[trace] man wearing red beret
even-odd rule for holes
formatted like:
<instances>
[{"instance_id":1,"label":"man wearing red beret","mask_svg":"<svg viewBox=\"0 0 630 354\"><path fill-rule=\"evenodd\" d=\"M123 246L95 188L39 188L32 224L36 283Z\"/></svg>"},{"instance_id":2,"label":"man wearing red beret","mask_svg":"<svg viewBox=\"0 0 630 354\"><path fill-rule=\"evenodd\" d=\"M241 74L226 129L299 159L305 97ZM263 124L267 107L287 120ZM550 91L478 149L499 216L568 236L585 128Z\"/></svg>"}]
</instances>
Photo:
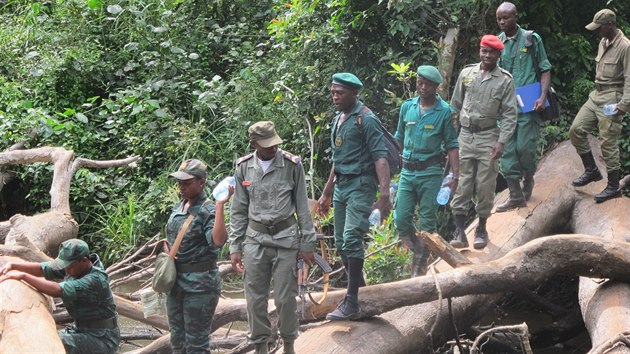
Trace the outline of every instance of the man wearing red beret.
<instances>
[{"instance_id":1,"label":"man wearing red beret","mask_svg":"<svg viewBox=\"0 0 630 354\"><path fill-rule=\"evenodd\" d=\"M496 35L484 35L480 42L480 63L466 66L459 75L454 91L451 105L459 111L461 130L458 140L460 148L460 182L451 204L456 229L451 244L457 248L468 247L465 231L466 216L469 210L471 201L475 200L475 207L479 220L475 235L474 248L479 249L484 248L488 241L488 233L486 229L486 222L492 211L497 176L499 169L498 160L501 156L505 145L514 133L517 117L517 104L513 80L511 74L497 65L504 44Z\"/></svg>"}]
</instances>

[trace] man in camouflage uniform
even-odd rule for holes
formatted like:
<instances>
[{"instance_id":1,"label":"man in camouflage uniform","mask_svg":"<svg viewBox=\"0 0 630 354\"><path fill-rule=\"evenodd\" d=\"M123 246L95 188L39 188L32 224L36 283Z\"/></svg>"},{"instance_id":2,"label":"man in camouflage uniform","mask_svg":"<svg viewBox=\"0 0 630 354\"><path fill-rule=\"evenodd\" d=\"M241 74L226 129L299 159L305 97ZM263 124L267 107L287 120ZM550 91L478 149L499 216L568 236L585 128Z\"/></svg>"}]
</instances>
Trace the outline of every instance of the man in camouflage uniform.
<instances>
[{"instance_id":1,"label":"man in camouflage uniform","mask_svg":"<svg viewBox=\"0 0 630 354\"><path fill-rule=\"evenodd\" d=\"M88 245L84 241L77 239L69 239L60 245L58 257L54 261L39 263L32 262L16 263L7 263L0 270L0 282L10 279L24 281L39 291L49 296L62 298L64 305L75 322L74 326L69 326L64 330L58 332L67 353L73 354L94 353L116 353L120 339L120 334L117 322L116 308L111 290L109 286L108 277L99 258L96 254L90 254ZM59 283L49 280L62 278L64 280Z\"/></svg>"},{"instance_id":2,"label":"man in camouflage uniform","mask_svg":"<svg viewBox=\"0 0 630 354\"><path fill-rule=\"evenodd\" d=\"M452 112L450 106L437 93L437 89L443 78L436 67L424 65L417 68L416 90L419 96L408 100L402 104L395 136L403 148L402 154L403 162L398 187L395 216L395 223L400 238L413 253L412 277L426 274L429 251L423 241L416 237L414 223L415 209L418 204L419 231L437 232L437 215L438 205L436 197L440 189L444 170L442 164L442 147L447 151L454 179L449 184L452 193L457 189L459 174L459 157L456 125L452 125Z\"/></svg>"},{"instance_id":3,"label":"man in camouflage uniform","mask_svg":"<svg viewBox=\"0 0 630 354\"><path fill-rule=\"evenodd\" d=\"M510 194L508 199L502 204L496 207L496 212L503 212L516 208L526 206L526 201L530 198L534 185L534 174L536 169L537 147L540 136L540 127L542 123L540 112L544 109L551 79L551 67L542 40L538 34L524 30L517 23L518 16L516 6L508 2L504 2L497 8L496 15L497 22L502 32L498 36L506 46L500 57L499 66L511 72L516 88L540 81L541 90L540 95L536 100L533 107L523 107L526 113L519 112L515 131L512 137L505 146L503 155L500 160L501 172L506 180ZM522 190L520 183L522 177L523 185ZM541 73L539 78L537 72Z\"/></svg>"},{"instance_id":4,"label":"man in camouflage uniform","mask_svg":"<svg viewBox=\"0 0 630 354\"><path fill-rule=\"evenodd\" d=\"M517 105L513 80L509 72L500 68L497 63L504 46L498 37L491 35L484 35L480 43L480 63L467 66L461 71L455 87L451 104L460 114L461 131L458 139L460 148L460 183L451 204L456 228L451 243L455 248L462 248L468 245L465 232L466 215L469 210L473 195L476 191L476 201L475 206L479 220L475 235L474 245L476 249L484 248L488 241L488 233L486 229L486 222L492 211L497 176L499 171L498 160L502 155L504 146L513 135L517 118Z\"/></svg>"},{"instance_id":5,"label":"man in camouflage uniform","mask_svg":"<svg viewBox=\"0 0 630 354\"><path fill-rule=\"evenodd\" d=\"M268 341L272 337L270 321L268 315L268 301L271 283L273 278L274 299L278 317L277 326L284 343L284 353L294 353L293 343L298 334L296 260L301 257L308 264L313 264L316 237L308 205L305 177L300 158L277 147L283 142L276 132L273 122L261 121L250 126L248 130L251 145L256 151L236 160L236 188L231 213L230 255L233 268L239 272L245 271L245 291L249 328L248 341L253 343L257 354L268 353Z\"/></svg>"},{"instance_id":6,"label":"man in camouflage uniform","mask_svg":"<svg viewBox=\"0 0 630 354\"><path fill-rule=\"evenodd\" d=\"M621 167L620 161L619 140L622 129L622 119L630 110L630 41L616 25L616 14L611 10L605 9L596 13L592 22L585 27L589 30L594 31L598 30L601 38L596 59L595 89L589 94L589 98L576 115L569 132L570 141L579 154L585 168L585 172L571 183L575 186L583 186L603 178L594 160L587 137L594 127L598 127L602 153L605 161L608 174L608 182L606 188L594 197L597 203L621 196L619 188L620 171ZM602 107L607 104L617 104L613 114L609 116L604 114Z\"/></svg>"},{"instance_id":7,"label":"man in camouflage uniform","mask_svg":"<svg viewBox=\"0 0 630 354\"><path fill-rule=\"evenodd\" d=\"M364 259L363 238L369 229L368 217L372 209L380 209L381 218L387 218L392 207L389 197L390 171L387 159L387 148L384 141L385 137L379 127L378 117L358 100L358 93L364 84L352 73L338 73L333 75L330 89L334 106L338 113L333 121L331 137L333 167L318 203L320 215L326 215L330 210L331 198L334 204L334 229L335 245L347 270L348 280L346 296L336 309L325 317L330 320L355 320L360 313L358 299L358 288L365 284L362 273ZM379 200L374 204L376 192L380 189Z\"/></svg>"}]
</instances>

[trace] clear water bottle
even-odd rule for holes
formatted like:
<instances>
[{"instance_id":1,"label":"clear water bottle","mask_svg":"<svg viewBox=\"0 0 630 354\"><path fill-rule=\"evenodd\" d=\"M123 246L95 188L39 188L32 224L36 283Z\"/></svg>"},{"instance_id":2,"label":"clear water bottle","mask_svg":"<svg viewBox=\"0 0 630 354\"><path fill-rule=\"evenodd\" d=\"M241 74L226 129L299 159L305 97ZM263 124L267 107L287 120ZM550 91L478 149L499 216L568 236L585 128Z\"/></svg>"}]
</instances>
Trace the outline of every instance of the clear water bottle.
<instances>
[{"instance_id":1,"label":"clear water bottle","mask_svg":"<svg viewBox=\"0 0 630 354\"><path fill-rule=\"evenodd\" d=\"M608 116L612 116L615 115L615 110L617 106L616 102L615 104L607 104L603 106L603 110L604 114Z\"/></svg>"},{"instance_id":2,"label":"clear water bottle","mask_svg":"<svg viewBox=\"0 0 630 354\"><path fill-rule=\"evenodd\" d=\"M449 173L443 180L441 187L439 191L436 199L438 204L441 205L446 205L448 202L450 197L451 191L450 187L445 185L448 184L453 178L453 174Z\"/></svg>"},{"instance_id":3,"label":"clear water bottle","mask_svg":"<svg viewBox=\"0 0 630 354\"><path fill-rule=\"evenodd\" d=\"M381 213L379 209L374 209L371 213L368 219L368 220L371 225L378 226L381 222Z\"/></svg>"},{"instance_id":4,"label":"clear water bottle","mask_svg":"<svg viewBox=\"0 0 630 354\"><path fill-rule=\"evenodd\" d=\"M390 201L392 204L392 205L394 204L396 199L397 185L396 183L392 183L392 184L389 190L390 194Z\"/></svg>"},{"instance_id":5,"label":"clear water bottle","mask_svg":"<svg viewBox=\"0 0 630 354\"><path fill-rule=\"evenodd\" d=\"M213 189L212 194L216 202L217 201L223 200L227 198L229 194L229 191L228 186L234 186L236 185L236 181L234 176L230 176L226 177Z\"/></svg>"}]
</instances>

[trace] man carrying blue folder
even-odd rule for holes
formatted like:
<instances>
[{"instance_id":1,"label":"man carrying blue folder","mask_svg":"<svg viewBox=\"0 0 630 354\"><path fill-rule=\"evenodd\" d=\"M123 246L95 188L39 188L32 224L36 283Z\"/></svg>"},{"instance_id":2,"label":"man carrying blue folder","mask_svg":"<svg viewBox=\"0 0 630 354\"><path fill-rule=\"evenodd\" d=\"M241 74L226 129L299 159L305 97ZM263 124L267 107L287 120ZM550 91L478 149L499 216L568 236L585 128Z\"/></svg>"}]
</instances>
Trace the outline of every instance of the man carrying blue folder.
<instances>
[{"instance_id":1,"label":"man carrying blue folder","mask_svg":"<svg viewBox=\"0 0 630 354\"><path fill-rule=\"evenodd\" d=\"M500 169L508 185L510 193L508 200L495 208L496 212L503 212L516 208L526 206L526 201L530 198L534 185L533 177L536 169L537 146L540 136L540 127L542 120L540 113L545 107L551 77L550 73L551 67L542 40L539 35L522 29L517 23L517 10L515 5L505 1L497 8L496 15L497 22L502 32L498 36L506 47L502 52L499 65L511 73L518 93L520 86L527 92L527 85L540 82L540 90L534 101L525 99L525 94L522 95L522 105L518 116L516 129L513 136L505 145L503 155L500 161ZM523 188L520 183L522 177Z\"/></svg>"}]
</instances>

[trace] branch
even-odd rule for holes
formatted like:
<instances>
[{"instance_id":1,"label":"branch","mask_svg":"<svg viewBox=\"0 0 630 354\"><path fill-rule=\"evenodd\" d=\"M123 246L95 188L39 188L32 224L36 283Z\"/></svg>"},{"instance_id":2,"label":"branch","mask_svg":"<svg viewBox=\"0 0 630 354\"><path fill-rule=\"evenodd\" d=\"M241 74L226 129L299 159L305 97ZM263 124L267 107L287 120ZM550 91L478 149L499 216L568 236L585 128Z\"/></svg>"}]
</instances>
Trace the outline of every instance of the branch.
<instances>
[{"instance_id":1,"label":"branch","mask_svg":"<svg viewBox=\"0 0 630 354\"><path fill-rule=\"evenodd\" d=\"M94 160L82 158L76 158L72 164L70 171L72 176L79 169L84 167L97 168L105 168L125 166L134 167L138 166L135 163L141 158L138 156L134 156L123 159L115 160Z\"/></svg>"}]
</instances>

